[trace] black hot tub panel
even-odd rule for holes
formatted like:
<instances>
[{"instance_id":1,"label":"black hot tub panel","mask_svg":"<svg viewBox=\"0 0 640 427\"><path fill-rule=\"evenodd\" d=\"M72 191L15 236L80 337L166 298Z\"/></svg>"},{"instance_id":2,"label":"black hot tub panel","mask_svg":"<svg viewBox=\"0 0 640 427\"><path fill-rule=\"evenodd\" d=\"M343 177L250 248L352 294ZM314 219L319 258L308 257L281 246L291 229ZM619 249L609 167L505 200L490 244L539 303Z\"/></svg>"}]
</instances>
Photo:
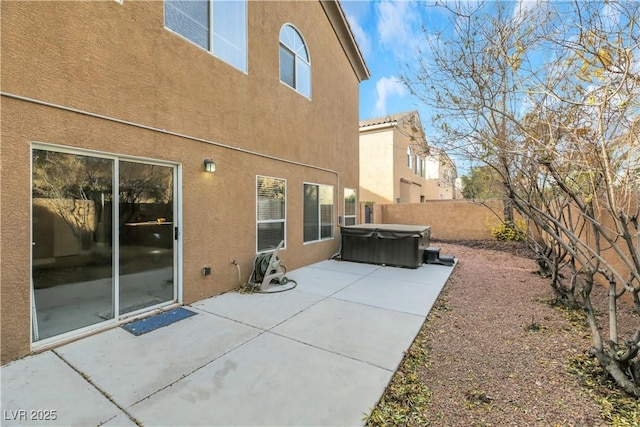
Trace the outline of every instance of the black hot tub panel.
<instances>
[{"instance_id":1,"label":"black hot tub panel","mask_svg":"<svg viewBox=\"0 0 640 427\"><path fill-rule=\"evenodd\" d=\"M360 224L360 225L341 227L342 247L341 258L345 261L349 261L412 268L417 268L423 263L424 251L429 246L430 226L391 224Z\"/></svg>"}]
</instances>

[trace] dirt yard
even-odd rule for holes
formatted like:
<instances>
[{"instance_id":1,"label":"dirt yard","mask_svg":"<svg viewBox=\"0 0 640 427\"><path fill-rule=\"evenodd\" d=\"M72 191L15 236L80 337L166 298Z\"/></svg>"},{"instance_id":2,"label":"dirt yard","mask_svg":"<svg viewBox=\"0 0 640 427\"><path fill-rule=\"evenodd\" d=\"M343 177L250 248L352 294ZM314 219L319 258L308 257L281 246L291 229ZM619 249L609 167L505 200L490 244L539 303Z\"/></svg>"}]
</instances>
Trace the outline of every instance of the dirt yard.
<instances>
[{"instance_id":1,"label":"dirt yard","mask_svg":"<svg viewBox=\"0 0 640 427\"><path fill-rule=\"evenodd\" d=\"M589 359L585 354L591 343L587 326L578 316L572 320L571 313L550 305L552 293L548 280L536 274L536 266L526 246L488 241L476 242L432 243L442 249L441 253L454 255L460 261L404 361L382 400L369 420L369 425L380 425L485 426L590 426L611 425L601 415L602 407L587 393L579 374L572 373L571 360ZM606 291L600 290L594 297L597 303L606 302ZM640 411L640 405L630 409Z\"/></svg>"}]
</instances>

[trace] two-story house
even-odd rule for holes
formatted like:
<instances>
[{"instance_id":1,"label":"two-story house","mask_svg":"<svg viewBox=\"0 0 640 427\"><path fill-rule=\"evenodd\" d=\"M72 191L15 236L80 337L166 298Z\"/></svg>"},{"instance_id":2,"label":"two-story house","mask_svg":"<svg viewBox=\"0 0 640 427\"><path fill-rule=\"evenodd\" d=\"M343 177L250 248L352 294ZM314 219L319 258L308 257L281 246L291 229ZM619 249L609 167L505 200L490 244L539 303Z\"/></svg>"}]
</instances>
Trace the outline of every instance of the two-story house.
<instances>
[{"instance_id":1,"label":"two-story house","mask_svg":"<svg viewBox=\"0 0 640 427\"><path fill-rule=\"evenodd\" d=\"M358 84L370 75L338 1L140 1L118 0L96 2L51 2L7 1L1 3L1 268L2 362L142 316L155 310L188 303L236 288L247 281L255 255L272 250L284 240L281 258L289 270L325 259L339 250L339 218L354 220L358 184Z\"/></svg>"},{"instance_id":2,"label":"two-story house","mask_svg":"<svg viewBox=\"0 0 640 427\"><path fill-rule=\"evenodd\" d=\"M425 178L423 194L424 194L424 200L446 200L462 198L457 171L456 164L444 150L434 147L430 147L430 154L425 157L425 164L423 176Z\"/></svg>"},{"instance_id":3,"label":"two-story house","mask_svg":"<svg viewBox=\"0 0 640 427\"><path fill-rule=\"evenodd\" d=\"M457 198L455 189L456 171L454 162L441 150L429 146L417 111L410 111L382 117L360 121L360 188L359 197L361 201L380 203L420 203L428 200Z\"/></svg>"}]
</instances>

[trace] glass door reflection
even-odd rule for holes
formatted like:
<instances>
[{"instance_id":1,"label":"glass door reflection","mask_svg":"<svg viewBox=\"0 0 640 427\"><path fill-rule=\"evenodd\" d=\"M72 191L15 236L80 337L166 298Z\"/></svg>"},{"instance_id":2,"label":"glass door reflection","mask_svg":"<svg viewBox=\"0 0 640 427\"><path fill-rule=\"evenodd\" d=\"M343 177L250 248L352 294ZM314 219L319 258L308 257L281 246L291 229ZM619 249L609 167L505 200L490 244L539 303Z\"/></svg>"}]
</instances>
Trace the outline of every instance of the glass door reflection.
<instances>
[{"instance_id":1,"label":"glass door reflection","mask_svg":"<svg viewBox=\"0 0 640 427\"><path fill-rule=\"evenodd\" d=\"M174 279L174 171L174 167L127 161L119 161L119 314L125 314L175 300Z\"/></svg>"},{"instance_id":2,"label":"glass door reflection","mask_svg":"<svg viewBox=\"0 0 640 427\"><path fill-rule=\"evenodd\" d=\"M95 324L114 318L114 288L112 246L112 204L114 160L45 150L33 149L32 154L32 237L33 339L37 341Z\"/></svg>"}]
</instances>

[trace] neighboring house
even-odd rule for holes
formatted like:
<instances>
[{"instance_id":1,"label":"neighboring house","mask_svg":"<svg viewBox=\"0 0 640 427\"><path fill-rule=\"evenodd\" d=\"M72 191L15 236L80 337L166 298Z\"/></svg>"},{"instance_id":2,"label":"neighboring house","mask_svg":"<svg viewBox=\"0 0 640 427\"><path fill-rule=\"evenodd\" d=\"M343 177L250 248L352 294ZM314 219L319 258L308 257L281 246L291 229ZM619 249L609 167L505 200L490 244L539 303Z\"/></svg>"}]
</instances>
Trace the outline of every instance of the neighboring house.
<instances>
[{"instance_id":1,"label":"neighboring house","mask_svg":"<svg viewBox=\"0 0 640 427\"><path fill-rule=\"evenodd\" d=\"M326 259L339 250L339 219L355 223L358 182L358 84L370 76L338 1L273 2L171 1L121 1L55 2L7 1L1 3L1 195L1 281L2 363L168 306L190 303L246 284L255 256L286 242L280 257L289 270Z\"/></svg>"},{"instance_id":2,"label":"neighboring house","mask_svg":"<svg viewBox=\"0 0 640 427\"><path fill-rule=\"evenodd\" d=\"M430 147L430 154L426 156L425 178L424 189L425 200L455 199L462 198L456 166L453 160L442 150L434 147Z\"/></svg>"},{"instance_id":3,"label":"neighboring house","mask_svg":"<svg viewBox=\"0 0 640 427\"><path fill-rule=\"evenodd\" d=\"M457 198L455 183L457 177L455 165L443 151L429 146L417 111L410 111L378 118L360 121L360 189L359 198L361 202L390 203L419 203L428 200Z\"/></svg>"}]
</instances>

